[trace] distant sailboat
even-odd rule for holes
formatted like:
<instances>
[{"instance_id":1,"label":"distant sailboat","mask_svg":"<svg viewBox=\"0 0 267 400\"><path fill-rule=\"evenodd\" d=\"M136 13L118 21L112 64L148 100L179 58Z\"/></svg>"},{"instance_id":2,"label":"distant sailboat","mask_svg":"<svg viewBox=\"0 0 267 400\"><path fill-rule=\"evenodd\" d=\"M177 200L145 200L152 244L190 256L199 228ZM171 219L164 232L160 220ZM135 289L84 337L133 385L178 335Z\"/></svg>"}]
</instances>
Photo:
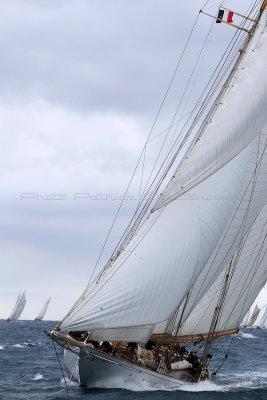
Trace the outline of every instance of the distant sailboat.
<instances>
[{"instance_id":1,"label":"distant sailboat","mask_svg":"<svg viewBox=\"0 0 267 400\"><path fill-rule=\"evenodd\" d=\"M267 320L267 307L266 305L264 313L259 323L258 325L257 323L257 327L260 328L264 328Z\"/></svg>"},{"instance_id":2,"label":"distant sailboat","mask_svg":"<svg viewBox=\"0 0 267 400\"><path fill-rule=\"evenodd\" d=\"M252 314L249 320L249 321L246 326L248 327L252 327L257 319L260 312L260 308L256 305Z\"/></svg>"},{"instance_id":3,"label":"distant sailboat","mask_svg":"<svg viewBox=\"0 0 267 400\"><path fill-rule=\"evenodd\" d=\"M43 320L45 314L47 310L51 298L49 297L42 308L38 315L36 316L35 321L39 321Z\"/></svg>"},{"instance_id":4,"label":"distant sailboat","mask_svg":"<svg viewBox=\"0 0 267 400\"><path fill-rule=\"evenodd\" d=\"M25 291L21 294L19 294L19 295L16 302L14 307L8 319L6 320L10 321L13 321L18 320L24 309L26 302Z\"/></svg>"}]
</instances>

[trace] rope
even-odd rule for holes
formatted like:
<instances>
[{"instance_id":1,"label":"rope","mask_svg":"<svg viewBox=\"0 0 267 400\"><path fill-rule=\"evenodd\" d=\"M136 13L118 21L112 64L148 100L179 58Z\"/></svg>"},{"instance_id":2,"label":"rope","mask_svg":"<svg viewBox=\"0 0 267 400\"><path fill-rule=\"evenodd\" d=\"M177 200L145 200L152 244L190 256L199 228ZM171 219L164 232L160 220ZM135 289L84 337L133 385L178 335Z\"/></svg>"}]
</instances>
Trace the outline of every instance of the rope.
<instances>
[{"instance_id":1,"label":"rope","mask_svg":"<svg viewBox=\"0 0 267 400\"><path fill-rule=\"evenodd\" d=\"M52 341L55 351L57 358L61 371L67 390L68 389L70 388L68 387L64 373L60 360L58 353L56 349L55 343L54 342L52 338Z\"/></svg>"}]
</instances>

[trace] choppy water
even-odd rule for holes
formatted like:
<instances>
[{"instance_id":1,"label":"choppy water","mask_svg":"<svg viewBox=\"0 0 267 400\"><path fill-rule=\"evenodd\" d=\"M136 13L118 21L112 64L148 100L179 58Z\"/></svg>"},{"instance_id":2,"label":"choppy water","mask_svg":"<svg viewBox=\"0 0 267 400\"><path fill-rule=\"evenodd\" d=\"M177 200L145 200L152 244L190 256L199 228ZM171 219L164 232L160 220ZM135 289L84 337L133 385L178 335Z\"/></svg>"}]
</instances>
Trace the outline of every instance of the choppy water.
<instances>
[{"instance_id":1,"label":"choppy water","mask_svg":"<svg viewBox=\"0 0 267 400\"><path fill-rule=\"evenodd\" d=\"M55 326L54 322L21 321L8 323L0 319L0 400L27 399L50 400L54 399L59 400L68 399L74 400L88 399L99 400L106 399L115 400L124 399L135 400L139 399L150 400L179 399L188 400L240 400L244 399L267 400L267 329L246 329L233 339L229 357L223 365L217 375L212 377L211 381L198 384L184 384L176 391L150 391L148 387L141 390L135 387L131 390L117 389L84 389L72 383L70 388L66 389L52 343L42 331L51 329ZM232 338L225 338L217 342L216 356L210 364L213 371L224 356L231 342ZM62 349L58 348L59 355L63 364Z\"/></svg>"}]
</instances>

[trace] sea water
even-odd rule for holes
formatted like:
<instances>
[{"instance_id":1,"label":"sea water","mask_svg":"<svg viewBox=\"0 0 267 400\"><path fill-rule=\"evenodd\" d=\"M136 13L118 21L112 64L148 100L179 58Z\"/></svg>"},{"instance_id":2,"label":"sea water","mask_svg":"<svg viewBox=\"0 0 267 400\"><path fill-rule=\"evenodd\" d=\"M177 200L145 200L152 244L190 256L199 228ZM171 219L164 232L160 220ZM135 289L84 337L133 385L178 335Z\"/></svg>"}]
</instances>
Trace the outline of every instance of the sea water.
<instances>
[{"instance_id":1,"label":"sea water","mask_svg":"<svg viewBox=\"0 0 267 400\"><path fill-rule=\"evenodd\" d=\"M63 399L118 400L122 399L131 400L175 400L218 400L267 399L267 329L244 329L237 335L219 340L214 342L213 356L209 368L214 372L221 366L216 375L212 376L211 380L196 384L181 384L176 390L168 391L163 387L159 390L153 390L145 385L141 387L133 385L127 389L88 389L79 387L78 385L63 378L55 349L50 339L45 335L44 330L50 330L54 328L55 322L47 322L24 321L8 322L0 319L0 400L30 399L42 400ZM57 345L58 357L65 374L63 355L62 349ZM226 360L225 354L230 354ZM119 383L123 386L123 382Z\"/></svg>"}]
</instances>

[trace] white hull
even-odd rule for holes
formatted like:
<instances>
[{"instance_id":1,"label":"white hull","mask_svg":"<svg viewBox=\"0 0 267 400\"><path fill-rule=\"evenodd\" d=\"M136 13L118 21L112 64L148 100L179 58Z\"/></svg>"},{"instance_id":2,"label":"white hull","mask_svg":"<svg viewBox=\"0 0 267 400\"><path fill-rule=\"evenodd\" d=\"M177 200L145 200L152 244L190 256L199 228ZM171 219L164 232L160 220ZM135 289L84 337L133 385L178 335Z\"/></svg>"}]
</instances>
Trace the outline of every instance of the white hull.
<instances>
[{"instance_id":1,"label":"white hull","mask_svg":"<svg viewBox=\"0 0 267 400\"><path fill-rule=\"evenodd\" d=\"M155 372L117 358L113 356L91 349L86 349L86 358L78 356L68 350L64 350L64 358L69 377L72 376L72 380L79 382L81 386L107 388L123 388L133 390L163 389L178 389L186 382L193 382L190 370L176 371L172 373L172 377ZM75 370L73 374L74 367Z\"/></svg>"}]
</instances>

